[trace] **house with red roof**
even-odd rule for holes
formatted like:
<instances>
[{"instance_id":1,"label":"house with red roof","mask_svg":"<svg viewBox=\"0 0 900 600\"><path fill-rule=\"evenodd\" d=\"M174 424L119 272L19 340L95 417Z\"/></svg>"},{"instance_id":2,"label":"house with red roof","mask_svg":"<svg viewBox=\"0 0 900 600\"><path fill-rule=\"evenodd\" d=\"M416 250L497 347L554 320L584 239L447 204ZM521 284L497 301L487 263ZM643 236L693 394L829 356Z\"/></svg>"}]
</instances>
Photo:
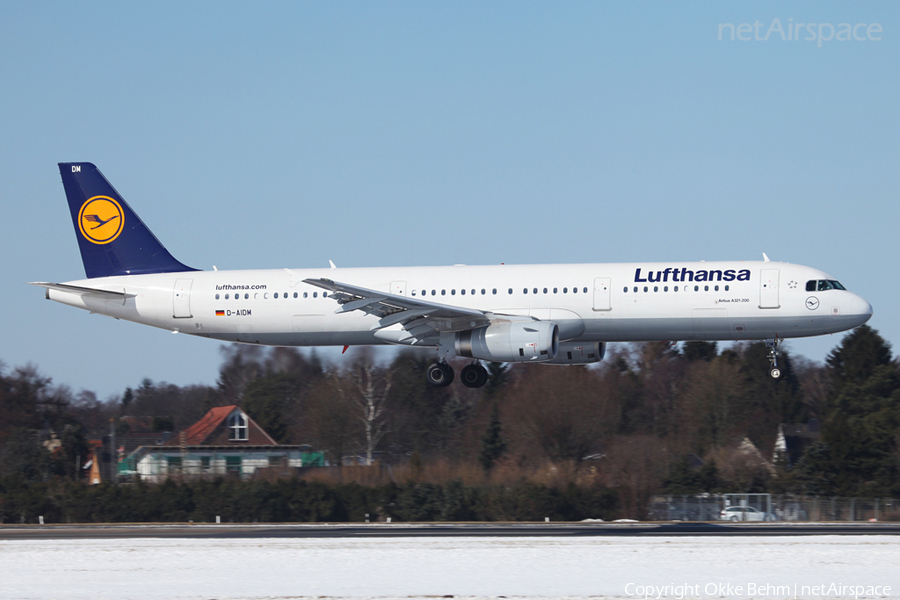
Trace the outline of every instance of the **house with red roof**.
<instances>
[{"instance_id":1,"label":"house with red roof","mask_svg":"<svg viewBox=\"0 0 900 600\"><path fill-rule=\"evenodd\" d=\"M312 452L308 445L280 445L237 405L212 408L198 421L183 431L174 434L166 445L142 446L130 454L126 460L132 473L146 481L157 482L173 476L188 477L219 476L224 475L248 479L260 468L276 468L287 469L311 466L324 466L324 456L320 453Z\"/></svg>"}]
</instances>

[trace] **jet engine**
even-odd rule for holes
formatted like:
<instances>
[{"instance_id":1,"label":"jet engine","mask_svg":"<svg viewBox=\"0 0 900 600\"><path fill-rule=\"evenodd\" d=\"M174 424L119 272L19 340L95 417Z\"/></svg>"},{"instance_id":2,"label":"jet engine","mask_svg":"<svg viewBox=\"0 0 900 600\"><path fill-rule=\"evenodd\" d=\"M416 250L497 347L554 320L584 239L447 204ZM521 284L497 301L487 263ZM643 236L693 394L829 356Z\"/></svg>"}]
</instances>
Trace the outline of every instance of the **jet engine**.
<instances>
[{"instance_id":1,"label":"jet engine","mask_svg":"<svg viewBox=\"0 0 900 600\"><path fill-rule=\"evenodd\" d=\"M559 345L559 349L555 358L547 362L547 364L571 365L581 365L599 362L604 358L606 342L564 342Z\"/></svg>"},{"instance_id":2,"label":"jet engine","mask_svg":"<svg viewBox=\"0 0 900 600\"><path fill-rule=\"evenodd\" d=\"M456 335L455 346L456 354L463 357L499 362L511 362L548 361L556 357L559 345L559 328L555 323L548 321L513 321L493 324L489 326L461 332Z\"/></svg>"}]
</instances>

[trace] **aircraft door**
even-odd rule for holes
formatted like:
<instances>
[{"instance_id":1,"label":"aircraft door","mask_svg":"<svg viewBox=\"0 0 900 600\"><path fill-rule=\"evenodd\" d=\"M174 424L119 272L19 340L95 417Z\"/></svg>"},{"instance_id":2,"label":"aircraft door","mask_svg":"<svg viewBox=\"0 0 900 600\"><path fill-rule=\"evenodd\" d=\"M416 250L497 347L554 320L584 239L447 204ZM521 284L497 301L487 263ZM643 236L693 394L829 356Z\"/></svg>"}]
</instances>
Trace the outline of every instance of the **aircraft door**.
<instances>
[{"instance_id":1,"label":"aircraft door","mask_svg":"<svg viewBox=\"0 0 900 600\"><path fill-rule=\"evenodd\" d=\"M390 293L397 295L406 296L407 281L393 281L391 284Z\"/></svg>"},{"instance_id":2,"label":"aircraft door","mask_svg":"<svg viewBox=\"0 0 900 600\"><path fill-rule=\"evenodd\" d=\"M190 291L192 284L192 279L178 279L175 283L173 294L173 318L192 318L190 306Z\"/></svg>"},{"instance_id":3,"label":"aircraft door","mask_svg":"<svg viewBox=\"0 0 900 600\"><path fill-rule=\"evenodd\" d=\"M594 279L594 290L593 311L607 311L611 310L610 292L611 284L611 278L607 277L600 277Z\"/></svg>"},{"instance_id":4,"label":"aircraft door","mask_svg":"<svg viewBox=\"0 0 900 600\"><path fill-rule=\"evenodd\" d=\"M760 301L759 308L767 309L780 307L779 300L779 269L761 269L760 294Z\"/></svg>"}]
</instances>

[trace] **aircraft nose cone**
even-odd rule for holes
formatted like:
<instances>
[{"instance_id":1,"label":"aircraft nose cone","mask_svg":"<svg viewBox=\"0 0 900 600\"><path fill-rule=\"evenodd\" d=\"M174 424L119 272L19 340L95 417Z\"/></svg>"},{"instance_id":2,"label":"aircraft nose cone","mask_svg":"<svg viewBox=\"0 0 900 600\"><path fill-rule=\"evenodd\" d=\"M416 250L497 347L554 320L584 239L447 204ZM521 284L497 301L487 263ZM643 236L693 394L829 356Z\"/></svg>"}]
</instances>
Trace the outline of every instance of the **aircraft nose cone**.
<instances>
[{"instance_id":1,"label":"aircraft nose cone","mask_svg":"<svg viewBox=\"0 0 900 600\"><path fill-rule=\"evenodd\" d=\"M871 304L863 298L855 295L853 301L851 304L851 310L852 314L858 317L858 321L857 325L861 325L867 322L873 316L873 308Z\"/></svg>"}]
</instances>

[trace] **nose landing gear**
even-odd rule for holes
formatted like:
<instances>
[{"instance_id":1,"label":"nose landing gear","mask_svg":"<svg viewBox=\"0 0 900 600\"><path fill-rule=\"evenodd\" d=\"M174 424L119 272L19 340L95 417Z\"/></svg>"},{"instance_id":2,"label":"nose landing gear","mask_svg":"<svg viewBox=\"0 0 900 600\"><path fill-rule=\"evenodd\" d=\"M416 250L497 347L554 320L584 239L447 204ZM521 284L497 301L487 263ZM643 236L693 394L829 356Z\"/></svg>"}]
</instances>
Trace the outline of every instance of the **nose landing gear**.
<instances>
[{"instance_id":1,"label":"nose landing gear","mask_svg":"<svg viewBox=\"0 0 900 600\"><path fill-rule=\"evenodd\" d=\"M780 379L783 375L783 371L778 365L777 360L782 354L780 349L783 339L776 338L769 340L765 340L766 345L769 350L768 357L770 364L769 374L774 379Z\"/></svg>"}]
</instances>

